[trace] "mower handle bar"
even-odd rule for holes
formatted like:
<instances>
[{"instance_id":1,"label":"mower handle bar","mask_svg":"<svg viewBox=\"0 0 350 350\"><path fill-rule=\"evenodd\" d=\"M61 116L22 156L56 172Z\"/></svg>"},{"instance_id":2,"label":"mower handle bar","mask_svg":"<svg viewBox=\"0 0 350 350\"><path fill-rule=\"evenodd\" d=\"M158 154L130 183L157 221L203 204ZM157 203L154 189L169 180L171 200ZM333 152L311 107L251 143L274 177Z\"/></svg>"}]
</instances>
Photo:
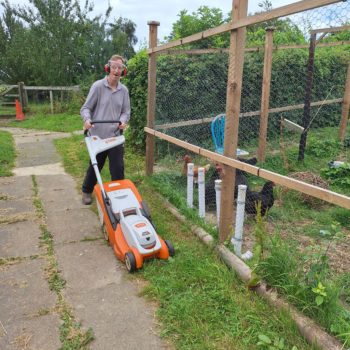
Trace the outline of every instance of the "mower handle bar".
<instances>
[{"instance_id":1,"label":"mower handle bar","mask_svg":"<svg viewBox=\"0 0 350 350\"><path fill-rule=\"evenodd\" d=\"M109 120L102 120L100 121L90 121L91 126L92 125L94 124L105 123L116 123L118 124L118 128L115 130L118 131L119 127L122 123L121 121ZM84 134L85 138L87 135L88 137L89 129L86 129L85 131L84 129ZM120 134L122 134L122 131L124 130L120 130Z\"/></svg>"}]
</instances>

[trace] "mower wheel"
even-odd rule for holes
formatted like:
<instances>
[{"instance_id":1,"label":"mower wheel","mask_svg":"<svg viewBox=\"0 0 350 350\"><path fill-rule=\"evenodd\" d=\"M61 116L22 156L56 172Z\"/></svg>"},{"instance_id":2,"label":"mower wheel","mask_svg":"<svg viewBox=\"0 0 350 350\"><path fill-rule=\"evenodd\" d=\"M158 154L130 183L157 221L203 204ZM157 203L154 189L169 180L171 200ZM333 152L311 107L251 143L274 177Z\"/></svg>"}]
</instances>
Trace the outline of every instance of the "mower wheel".
<instances>
[{"instance_id":1,"label":"mower wheel","mask_svg":"<svg viewBox=\"0 0 350 350\"><path fill-rule=\"evenodd\" d=\"M173 244L168 240L164 240L164 241L167 246L169 253L169 254L172 258L175 254L175 250Z\"/></svg>"},{"instance_id":2,"label":"mower wheel","mask_svg":"<svg viewBox=\"0 0 350 350\"><path fill-rule=\"evenodd\" d=\"M125 255L125 264L127 269L129 273L135 272L137 268L136 264L136 260L134 254L131 252L127 252Z\"/></svg>"}]
</instances>

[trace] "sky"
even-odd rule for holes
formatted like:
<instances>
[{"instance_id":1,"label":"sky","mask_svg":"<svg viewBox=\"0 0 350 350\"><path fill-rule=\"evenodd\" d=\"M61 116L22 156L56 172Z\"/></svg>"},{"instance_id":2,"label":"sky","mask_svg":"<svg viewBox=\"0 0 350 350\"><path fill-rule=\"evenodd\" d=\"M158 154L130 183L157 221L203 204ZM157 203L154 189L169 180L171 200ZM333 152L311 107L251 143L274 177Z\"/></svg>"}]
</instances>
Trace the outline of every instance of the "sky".
<instances>
[{"instance_id":1,"label":"sky","mask_svg":"<svg viewBox=\"0 0 350 350\"><path fill-rule=\"evenodd\" d=\"M197 11L200 6L216 7L221 9L225 16L229 13L232 7L232 0L142 0L109 0L113 10L110 17L111 20L121 17L132 20L136 25L136 35L138 42L135 47L137 49L141 46L148 46L148 21L157 21L161 23L158 29L158 39L161 40L170 35L172 28L172 24L178 20L180 11L185 9L190 13ZM93 15L97 15L104 14L107 7L107 2L102 1L92 0L94 7ZM257 6L262 0L248 0L248 13L253 13L261 9ZM271 0L274 9L292 3L297 2L297 0ZM10 4L28 5L28 0L9 0ZM86 0L79 0L83 8Z\"/></svg>"},{"instance_id":2,"label":"sky","mask_svg":"<svg viewBox=\"0 0 350 350\"><path fill-rule=\"evenodd\" d=\"M157 21L161 23L158 29L158 39L162 40L171 34L173 24L179 19L178 15L182 10L186 9L188 13L196 12L200 6L216 7L221 9L225 17L231 11L232 5L232 0L175 0L171 1L167 0L109 0L113 9L111 17L117 18L122 17L132 20L136 25L136 35L139 41L136 48L143 44L144 47L148 42L148 34L149 28L147 24L148 21ZM258 0L248 0L248 13L252 13L260 9L257 5L262 1ZM296 2L298 0L272 0L272 6L275 8ZM95 1L94 13L102 13L106 9L106 5L100 2L99 4Z\"/></svg>"}]
</instances>

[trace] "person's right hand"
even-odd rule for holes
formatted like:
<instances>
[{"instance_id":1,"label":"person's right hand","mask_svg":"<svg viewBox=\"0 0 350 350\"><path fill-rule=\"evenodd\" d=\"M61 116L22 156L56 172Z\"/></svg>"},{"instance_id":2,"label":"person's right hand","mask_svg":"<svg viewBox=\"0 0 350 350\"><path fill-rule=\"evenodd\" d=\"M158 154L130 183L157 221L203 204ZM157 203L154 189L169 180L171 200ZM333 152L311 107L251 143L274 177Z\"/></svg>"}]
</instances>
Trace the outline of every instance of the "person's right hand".
<instances>
[{"instance_id":1,"label":"person's right hand","mask_svg":"<svg viewBox=\"0 0 350 350\"><path fill-rule=\"evenodd\" d=\"M92 127L94 126L92 125L90 120L86 120L84 123L83 130L88 130Z\"/></svg>"}]
</instances>

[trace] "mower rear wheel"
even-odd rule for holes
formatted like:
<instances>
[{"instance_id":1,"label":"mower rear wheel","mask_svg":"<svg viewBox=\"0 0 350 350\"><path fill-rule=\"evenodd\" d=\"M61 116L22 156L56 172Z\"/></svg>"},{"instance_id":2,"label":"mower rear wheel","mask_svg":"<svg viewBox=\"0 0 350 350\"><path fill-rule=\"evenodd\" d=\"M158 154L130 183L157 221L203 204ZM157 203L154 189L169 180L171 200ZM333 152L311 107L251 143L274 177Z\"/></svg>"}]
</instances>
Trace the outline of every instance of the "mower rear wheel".
<instances>
[{"instance_id":1,"label":"mower rear wheel","mask_svg":"<svg viewBox=\"0 0 350 350\"><path fill-rule=\"evenodd\" d=\"M164 241L167 246L169 253L169 254L172 258L175 254L175 250L173 244L168 240L166 240Z\"/></svg>"},{"instance_id":2,"label":"mower rear wheel","mask_svg":"<svg viewBox=\"0 0 350 350\"><path fill-rule=\"evenodd\" d=\"M136 264L136 260L134 254L131 252L127 252L125 255L125 264L127 269L129 273L135 272L137 268Z\"/></svg>"}]
</instances>

